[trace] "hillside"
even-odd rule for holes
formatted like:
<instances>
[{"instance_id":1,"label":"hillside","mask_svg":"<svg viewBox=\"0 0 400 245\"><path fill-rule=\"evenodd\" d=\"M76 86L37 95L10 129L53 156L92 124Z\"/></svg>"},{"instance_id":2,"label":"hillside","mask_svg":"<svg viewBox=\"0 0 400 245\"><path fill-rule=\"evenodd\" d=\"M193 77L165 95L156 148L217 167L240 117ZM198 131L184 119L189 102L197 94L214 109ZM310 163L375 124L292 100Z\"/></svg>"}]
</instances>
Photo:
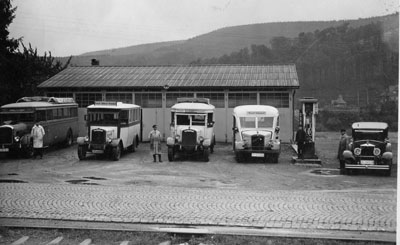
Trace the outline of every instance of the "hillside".
<instances>
[{"instance_id":1,"label":"hillside","mask_svg":"<svg viewBox=\"0 0 400 245\"><path fill-rule=\"evenodd\" d=\"M100 60L100 65L143 65L186 64L198 59L217 57L234 52L246 47L250 47L253 44L263 44L268 46L272 37L282 36L290 38L297 37L300 32L311 32L341 25L347 22L352 27L356 27L368 24L374 22L382 22L384 33L386 39L394 49L398 49L398 38L398 27L399 19L398 14L384 16L364 19L333 21L288 22L267 23L228 27L217 30L186 40L147 44L133 46L85 53L79 56L74 56L70 64L77 65L90 65L90 60L93 58Z\"/></svg>"}]
</instances>

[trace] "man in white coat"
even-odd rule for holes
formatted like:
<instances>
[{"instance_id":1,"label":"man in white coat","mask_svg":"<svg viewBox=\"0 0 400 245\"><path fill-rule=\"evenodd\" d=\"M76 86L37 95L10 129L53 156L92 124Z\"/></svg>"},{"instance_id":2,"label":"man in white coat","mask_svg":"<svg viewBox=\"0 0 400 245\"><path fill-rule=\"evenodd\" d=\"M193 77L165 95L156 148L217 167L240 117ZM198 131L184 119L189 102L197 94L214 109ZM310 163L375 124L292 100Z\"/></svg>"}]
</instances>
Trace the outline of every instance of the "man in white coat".
<instances>
[{"instance_id":1,"label":"man in white coat","mask_svg":"<svg viewBox=\"0 0 400 245\"><path fill-rule=\"evenodd\" d=\"M38 154L39 155L41 160L43 156L43 138L45 134L45 130L44 129L39 123L40 122L36 122L31 131L31 135L33 139L33 149L34 151L33 156L34 160Z\"/></svg>"},{"instance_id":2,"label":"man in white coat","mask_svg":"<svg viewBox=\"0 0 400 245\"><path fill-rule=\"evenodd\" d=\"M153 129L149 134L150 144L150 148L153 154L153 159L155 163L156 161L156 157L158 154L159 160L159 162L162 162L161 157L161 141L162 137L160 131L157 130L157 125L153 125Z\"/></svg>"}]
</instances>

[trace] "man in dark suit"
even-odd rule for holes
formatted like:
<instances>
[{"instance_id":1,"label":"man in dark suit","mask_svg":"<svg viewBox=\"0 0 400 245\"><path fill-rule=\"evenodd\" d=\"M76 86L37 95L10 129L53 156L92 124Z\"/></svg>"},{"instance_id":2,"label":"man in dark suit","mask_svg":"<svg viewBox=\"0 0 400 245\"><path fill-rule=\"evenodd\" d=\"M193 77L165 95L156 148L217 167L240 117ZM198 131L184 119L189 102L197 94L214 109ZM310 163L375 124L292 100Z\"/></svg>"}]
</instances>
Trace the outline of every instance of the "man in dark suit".
<instances>
[{"instance_id":1,"label":"man in dark suit","mask_svg":"<svg viewBox=\"0 0 400 245\"><path fill-rule=\"evenodd\" d=\"M304 159L303 150L304 150L304 146L306 139L306 133L303 129L302 126L299 125L297 132L296 131L296 136L295 141L297 145L297 149L298 159Z\"/></svg>"}]
</instances>

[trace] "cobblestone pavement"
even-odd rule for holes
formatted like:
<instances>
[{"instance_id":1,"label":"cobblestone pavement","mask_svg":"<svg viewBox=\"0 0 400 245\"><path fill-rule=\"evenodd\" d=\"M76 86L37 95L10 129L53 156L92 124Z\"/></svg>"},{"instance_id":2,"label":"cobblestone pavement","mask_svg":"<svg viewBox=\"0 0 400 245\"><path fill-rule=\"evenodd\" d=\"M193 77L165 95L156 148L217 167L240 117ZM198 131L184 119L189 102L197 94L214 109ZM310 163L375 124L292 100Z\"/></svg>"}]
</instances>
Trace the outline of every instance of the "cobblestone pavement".
<instances>
[{"instance_id":1,"label":"cobblestone pavement","mask_svg":"<svg viewBox=\"0 0 400 245\"><path fill-rule=\"evenodd\" d=\"M173 187L151 186L95 186L47 184L0 183L0 218L24 218L87 221L118 222L150 224L149 223L191 225L236 226L262 228L308 229L318 230L371 231L396 232L396 192L392 190L381 190L311 191L270 191L261 191Z\"/></svg>"}]
</instances>

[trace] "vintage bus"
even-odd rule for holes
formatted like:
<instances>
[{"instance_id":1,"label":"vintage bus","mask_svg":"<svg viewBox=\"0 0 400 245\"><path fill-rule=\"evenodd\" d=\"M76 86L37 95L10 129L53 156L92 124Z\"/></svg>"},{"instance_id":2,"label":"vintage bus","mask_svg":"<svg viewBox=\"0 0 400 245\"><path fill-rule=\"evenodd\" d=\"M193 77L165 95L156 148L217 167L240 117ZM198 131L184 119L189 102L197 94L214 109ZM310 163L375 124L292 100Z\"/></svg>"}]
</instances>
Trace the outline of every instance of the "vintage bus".
<instances>
[{"instance_id":1,"label":"vintage bus","mask_svg":"<svg viewBox=\"0 0 400 245\"><path fill-rule=\"evenodd\" d=\"M15 103L7 104L0 107L0 153L7 153L11 152L18 153L22 153L27 157L31 157L33 153L31 131L34 122L38 121L43 127L45 131L43 142L44 147L60 143L64 143L68 146L72 145L73 141L78 135L78 105L73 98L37 97L23 97Z\"/></svg>"},{"instance_id":2,"label":"vintage bus","mask_svg":"<svg viewBox=\"0 0 400 245\"><path fill-rule=\"evenodd\" d=\"M237 162L241 162L251 157L257 158L261 158L265 161L271 161L277 164L281 149L279 134L279 112L275 107L264 105L244 105L235 107L233 111L233 149L235 153Z\"/></svg>"},{"instance_id":3,"label":"vintage bus","mask_svg":"<svg viewBox=\"0 0 400 245\"><path fill-rule=\"evenodd\" d=\"M129 150L130 152L134 152L138 146L142 138L142 111L140 106L133 104L129 104L121 102L109 101L96 101L94 104L87 107L87 115L84 116L87 123L87 136L83 137L78 137L77 141L78 145L78 156L81 161L86 158L87 153L100 154L104 154L110 157L114 160L119 160L123 150Z\"/></svg>"}]
</instances>

